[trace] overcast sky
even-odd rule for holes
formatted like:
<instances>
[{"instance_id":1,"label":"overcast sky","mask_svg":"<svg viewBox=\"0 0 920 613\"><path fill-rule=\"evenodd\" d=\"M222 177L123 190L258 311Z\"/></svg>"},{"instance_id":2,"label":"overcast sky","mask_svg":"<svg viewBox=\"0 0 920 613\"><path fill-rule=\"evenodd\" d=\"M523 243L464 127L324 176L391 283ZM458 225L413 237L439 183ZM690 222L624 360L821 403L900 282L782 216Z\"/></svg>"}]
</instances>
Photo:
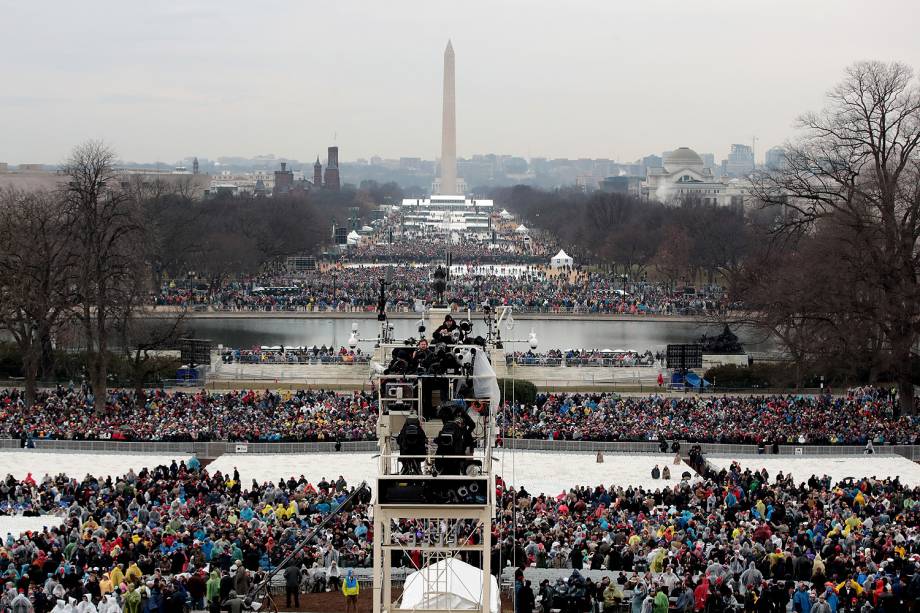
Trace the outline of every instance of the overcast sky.
<instances>
[{"instance_id":1,"label":"overcast sky","mask_svg":"<svg viewBox=\"0 0 920 613\"><path fill-rule=\"evenodd\" d=\"M437 157L439 150L443 48L450 37L456 51L458 155L493 152L536 157L607 157L623 161L683 145L723 157L731 143L758 140L758 154L791 136L796 115L818 107L847 64L860 59L898 60L920 67L920 0L716 0L710 1L600 0L442 1L365 0L162 2L53 0L46 2L0 1L0 54L4 58L0 88L0 161L54 163L63 159L71 146L90 137L110 142L124 160L172 162L186 156L275 155L310 160L336 140L344 161L373 155Z\"/></svg>"}]
</instances>

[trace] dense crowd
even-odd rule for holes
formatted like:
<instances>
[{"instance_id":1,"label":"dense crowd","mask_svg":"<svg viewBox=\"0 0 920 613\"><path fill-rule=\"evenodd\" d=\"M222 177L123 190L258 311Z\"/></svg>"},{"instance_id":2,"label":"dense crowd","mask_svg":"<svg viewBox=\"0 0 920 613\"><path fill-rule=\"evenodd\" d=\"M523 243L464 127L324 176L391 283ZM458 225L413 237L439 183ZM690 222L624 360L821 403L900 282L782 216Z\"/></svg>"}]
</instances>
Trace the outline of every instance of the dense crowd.
<instances>
[{"instance_id":1,"label":"dense crowd","mask_svg":"<svg viewBox=\"0 0 920 613\"><path fill-rule=\"evenodd\" d=\"M581 271L556 271L545 267L527 266L510 267L486 266L478 269L486 274L456 274L452 276L445 298L454 308L479 310L485 301L494 306L513 306L517 311L545 313L564 312L646 315L699 315L720 313L741 308L718 286L690 287L661 282L624 282L620 275ZM414 310L417 300L429 305L438 298L431 286L432 267L402 266L380 266L352 267L281 277L262 277L231 282L215 291L204 288L197 290L185 282L164 284L156 299L156 305L198 307L234 311L374 311L377 307L379 296L379 281L391 270L386 292L388 312Z\"/></svg>"},{"instance_id":2,"label":"dense crowd","mask_svg":"<svg viewBox=\"0 0 920 613\"><path fill-rule=\"evenodd\" d=\"M450 245L452 260L457 263L472 264L505 264L545 262L559 249L553 241L533 241L527 246L520 240L504 240L493 242L470 240L464 240ZM369 240L349 248L346 257L350 262L433 262L444 258L447 248L443 239L439 240L427 237L422 237L418 239L392 243Z\"/></svg>"},{"instance_id":3,"label":"dense crowd","mask_svg":"<svg viewBox=\"0 0 920 613\"><path fill-rule=\"evenodd\" d=\"M852 390L843 396L774 395L770 396L668 396L622 397L612 393L539 393L534 403L508 403L497 417L502 437L594 441L652 441L661 438L706 442L763 444L780 443L811 444L916 444L920 438L920 418L894 415L897 399L893 392L872 388ZM62 387L41 392L36 404L27 409L20 390L0 391L0 431L16 438L147 440L186 441L194 440L267 441L349 441L372 440L376 437L377 403L373 392L338 393L318 390L285 391L173 392L154 390L139 401L131 390L110 391L105 412L94 411L92 393L88 388Z\"/></svg>"},{"instance_id":4,"label":"dense crowd","mask_svg":"<svg viewBox=\"0 0 920 613\"><path fill-rule=\"evenodd\" d=\"M729 469L664 484L660 490L600 485L535 495L497 480L499 514L493 527L492 566L496 573L507 568L565 569L570 581L531 587L521 579L516 586L517 612L533 613L536 591L544 602L557 603L561 593L568 611L603 610L624 599L639 613L669 600L675 611L879 611L906 611L920 599L920 488L906 487L897 480L859 479L838 483L813 475L805 482L790 475L753 472L734 465ZM21 594L37 612L106 613L181 612L187 603L194 609L237 607L268 570L276 569L304 535L353 491L343 477L311 484L303 476L246 485L237 474L208 473L195 459L107 478L55 476L0 481L0 507L3 513L52 514L60 519L38 532L7 536L0 549L0 573L7 584L0 605L13 611L12 600ZM352 569L370 566L373 534L368 512L370 492L361 492L357 505L337 515L281 575L294 592L340 589ZM410 547L391 562L410 567L418 554ZM581 575L585 569L609 571L609 577L595 583ZM394 526L396 534L414 534L412 525Z\"/></svg>"},{"instance_id":5,"label":"dense crowd","mask_svg":"<svg viewBox=\"0 0 920 613\"><path fill-rule=\"evenodd\" d=\"M660 362L663 358L661 353L654 354L649 350L642 352L631 350L592 350L584 349L580 350L572 349L566 351L555 349L544 352L537 352L530 350L523 352L506 352L506 363L527 366L583 366L606 367L621 367L650 366Z\"/></svg>"},{"instance_id":6,"label":"dense crowd","mask_svg":"<svg viewBox=\"0 0 920 613\"><path fill-rule=\"evenodd\" d=\"M232 349L224 351L221 356L222 362L226 364L240 363L245 364L345 364L366 363L370 362L370 354L363 353L360 348L352 349L341 347L337 350L333 346L328 347L324 345L320 347L315 346L309 347L262 347L250 349Z\"/></svg>"},{"instance_id":7,"label":"dense crowd","mask_svg":"<svg viewBox=\"0 0 920 613\"><path fill-rule=\"evenodd\" d=\"M123 390L110 392L105 412L94 411L92 393L88 388L60 387L40 393L37 404L26 410L20 391L14 390L0 391L0 430L15 438L92 439L172 441L217 440L244 441L343 441L366 440L376 437L377 412L374 396L360 392L346 394L313 390L271 392L231 391L225 393L152 391L142 401L136 398L134 392Z\"/></svg>"},{"instance_id":8,"label":"dense crowd","mask_svg":"<svg viewBox=\"0 0 920 613\"><path fill-rule=\"evenodd\" d=\"M800 485L789 475L743 470L736 464L728 470L654 491L631 487L576 487L557 496L532 495L524 489L504 495L493 560L500 566L572 569L570 582L529 587L519 579L515 589L522 610L531 613L535 590L548 602L561 593L567 598L580 597L580 603L563 610L588 611L589 602L604 611L625 600L633 613L652 611L736 611L821 613L867 611L892 612L912 610L920 600L920 489L906 487L897 480L862 479L833 484L828 477L813 477ZM585 569L613 571L609 577L595 583L580 574ZM635 571L630 578L615 571Z\"/></svg>"},{"instance_id":9,"label":"dense crowd","mask_svg":"<svg viewBox=\"0 0 920 613\"><path fill-rule=\"evenodd\" d=\"M654 440L660 437L703 442L739 443L864 444L871 440L875 443L916 444L920 438L920 418L907 416L895 417L896 398L886 390L868 388L851 391L843 396L774 395L770 396L668 396L624 397L611 393L579 394L539 394L534 404L515 404L501 414L499 424L505 437L597 441L631 441Z\"/></svg>"},{"instance_id":10,"label":"dense crowd","mask_svg":"<svg viewBox=\"0 0 920 613\"><path fill-rule=\"evenodd\" d=\"M187 467L184 462L101 480L88 475L81 480L62 475L35 480L31 475L19 482L9 475L0 485L0 499L4 510L57 515L60 525L53 521L41 531L16 536L8 533L0 551L0 573L7 585L0 599L3 610L47 612L66 613L181 613L187 609L238 612L254 586L292 552L305 533L345 501L352 492L343 478L312 484L302 477L273 482L242 484L238 474L207 473L194 456ZM337 514L291 564L282 576L300 590L337 589L352 576L345 570L369 565L371 552L369 509L370 491L360 491L349 511ZM11 602L19 593L30 599L18 609Z\"/></svg>"}]
</instances>

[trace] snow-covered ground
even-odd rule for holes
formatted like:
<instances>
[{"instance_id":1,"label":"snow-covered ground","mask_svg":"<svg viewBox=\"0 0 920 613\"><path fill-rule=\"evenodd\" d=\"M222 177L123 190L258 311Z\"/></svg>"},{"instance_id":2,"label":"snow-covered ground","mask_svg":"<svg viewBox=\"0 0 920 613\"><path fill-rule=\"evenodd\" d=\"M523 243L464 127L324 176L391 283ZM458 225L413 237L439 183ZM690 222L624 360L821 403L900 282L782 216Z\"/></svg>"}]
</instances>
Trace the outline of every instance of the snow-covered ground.
<instances>
[{"instance_id":1,"label":"snow-covered ground","mask_svg":"<svg viewBox=\"0 0 920 613\"><path fill-rule=\"evenodd\" d=\"M673 466L673 455L649 454L616 455L605 454L603 463L597 463L595 454L520 451L514 452L499 449L494 452L496 474L500 476L510 485L524 486L532 493L557 494L576 485L629 485L653 488L665 487L678 481L682 472L691 470L684 464ZM253 454L223 455L208 466L209 471L232 472L235 466L239 471L241 480L247 486L253 478L259 482L303 475L314 484L323 477L332 481L341 475L352 485L366 479L373 487L377 472L377 460L370 454L326 453L322 454ZM651 469L657 464L660 468L669 465L673 479L669 482L651 479Z\"/></svg>"},{"instance_id":2,"label":"snow-covered ground","mask_svg":"<svg viewBox=\"0 0 920 613\"><path fill-rule=\"evenodd\" d=\"M920 465L900 456L892 455L826 456L738 456L732 457L711 455L706 458L716 468L729 467L734 460L744 468L755 470L766 468L772 481L781 470L786 476L791 472L797 482L806 482L813 474L818 476L829 475L834 482L850 477L875 477L880 478L900 476L902 483L914 487L920 485Z\"/></svg>"},{"instance_id":3,"label":"snow-covered ground","mask_svg":"<svg viewBox=\"0 0 920 613\"><path fill-rule=\"evenodd\" d=\"M8 533L17 536L23 532L30 531L41 531L45 527L59 526L65 518L49 515L35 517L15 516L0 516L0 537L5 538Z\"/></svg>"},{"instance_id":4,"label":"snow-covered ground","mask_svg":"<svg viewBox=\"0 0 920 613\"><path fill-rule=\"evenodd\" d=\"M219 470L225 474L232 474L234 467L238 468L243 486L248 487L253 479L260 483L270 480L276 482L279 478L298 477L303 474L314 485L324 477L328 480L335 480L341 475L351 484L356 485L365 479L372 487L377 474L378 460L369 453L339 453L277 454L224 454L206 467L211 474Z\"/></svg>"},{"instance_id":5,"label":"snow-covered ground","mask_svg":"<svg viewBox=\"0 0 920 613\"><path fill-rule=\"evenodd\" d=\"M15 478L22 479L30 472L36 481L40 481L46 473L52 476L62 473L80 480L89 473L97 477L118 476L133 468L136 472L143 467L152 467L163 464L168 465L173 461L189 460L190 455L83 453L49 452L24 449L22 450L0 451L0 479L11 473Z\"/></svg>"},{"instance_id":6,"label":"snow-covered ground","mask_svg":"<svg viewBox=\"0 0 920 613\"><path fill-rule=\"evenodd\" d=\"M499 449L497 457L501 460L495 471L509 484L516 483L518 487L523 486L532 494L546 493L554 495L577 485L638 486L652 490L671 486L680 481L681 472L687 471L696 476L695 472L685 464L673 465L674 454L604 454L604 462L596 463L596 453L582 453L518 452L504 451L504 457ZM668 465L671 473L671 481L651 479L651 471L656 464L661 469Z\"/></svg>"}]
</instances>

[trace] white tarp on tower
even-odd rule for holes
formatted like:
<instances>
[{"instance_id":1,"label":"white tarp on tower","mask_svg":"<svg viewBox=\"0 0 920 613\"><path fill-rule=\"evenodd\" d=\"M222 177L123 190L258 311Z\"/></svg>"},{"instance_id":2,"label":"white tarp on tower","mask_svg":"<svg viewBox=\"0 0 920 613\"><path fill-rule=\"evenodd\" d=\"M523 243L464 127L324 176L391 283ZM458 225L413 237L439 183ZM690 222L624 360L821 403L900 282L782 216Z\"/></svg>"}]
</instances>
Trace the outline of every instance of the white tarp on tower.
<instances>
[{"instance_id":1,"label":"white tarp on tower","mask_svg":"<svg viewBox=\"0 0 920 613\"><path fill-rule=\"evenodd\" d=\"M500 390L495 371L484 352L480 350L477 354L473 364L473 387L476 398L490 398L490 410L494 412L498 411L500 402Z\"/></svg>"},{"instance_id":2,"label":"white tarp on tower","mask_svg":"<svg viewBox=\"0 0 920 613\"><path fill-rule=\"evenodd\" d=\"M479 610L483 591L483 570L453 558L443 560L414 572L408 576L404 584L402 600L399 608L419 610ZM494 576L490 576L491 585L490 592L490 609L492 613L500 613L498 584Z\"/></svg>"}]
</instances>

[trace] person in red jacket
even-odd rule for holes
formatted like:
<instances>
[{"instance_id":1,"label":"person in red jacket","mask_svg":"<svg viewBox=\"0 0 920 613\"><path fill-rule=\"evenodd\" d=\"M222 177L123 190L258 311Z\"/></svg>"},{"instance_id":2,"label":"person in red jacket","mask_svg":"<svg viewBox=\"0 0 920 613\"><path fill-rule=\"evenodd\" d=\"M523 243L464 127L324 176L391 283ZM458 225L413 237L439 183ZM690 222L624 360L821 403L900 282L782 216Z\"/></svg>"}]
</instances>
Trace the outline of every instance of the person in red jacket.
<instances>
[{"instance_id":1,"label":"person in red jacket","mask_svg":"<svg viewBox=\"0 0 920 613\"><path fill-rule=\"evenodd\" d=\"M694 589L694 611L703 611L705 607L709 594L710 590L709 578L707 574L703 579L701 583Z\"/></svg>"}]
</instances>

